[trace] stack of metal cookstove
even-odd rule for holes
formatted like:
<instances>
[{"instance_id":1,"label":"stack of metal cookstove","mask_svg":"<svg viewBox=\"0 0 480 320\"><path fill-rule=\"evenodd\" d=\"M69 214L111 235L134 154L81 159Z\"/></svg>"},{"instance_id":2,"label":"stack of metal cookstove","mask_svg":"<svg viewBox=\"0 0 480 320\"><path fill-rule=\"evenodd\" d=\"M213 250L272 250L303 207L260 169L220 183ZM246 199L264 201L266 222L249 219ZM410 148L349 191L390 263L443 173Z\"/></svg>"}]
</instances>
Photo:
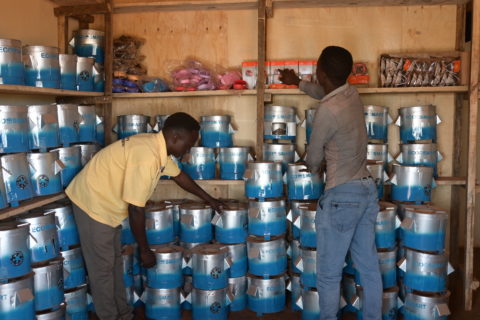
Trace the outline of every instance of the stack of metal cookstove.
<instances>
[{"instance_id":1,"label":"stack of metal cookstove","mask_svg":"<svg viewBox=\"0 0 480 320\"><path fill-rule=\"evenodd\" d=\"M7 319L67 319L87 319L87 293L86 276L83 259L79 245L79 237L71 207L68 202L57 202L20 216L16 220L0 224L0 237L2 237L1 255L0 290L5 297L0 307L0 313Z\"/></svg>"}]
</instances>

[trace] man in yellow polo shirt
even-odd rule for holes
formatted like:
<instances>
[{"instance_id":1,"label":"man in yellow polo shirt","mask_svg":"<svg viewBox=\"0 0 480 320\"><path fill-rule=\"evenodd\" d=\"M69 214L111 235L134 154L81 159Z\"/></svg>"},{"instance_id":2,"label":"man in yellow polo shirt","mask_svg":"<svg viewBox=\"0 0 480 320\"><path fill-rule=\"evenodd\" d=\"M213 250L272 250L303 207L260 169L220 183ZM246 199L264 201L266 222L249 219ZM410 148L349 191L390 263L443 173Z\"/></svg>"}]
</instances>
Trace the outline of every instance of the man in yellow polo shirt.
<instances>
[{"instance_id":1,"label":"man in yellow polo shirt","mask_svg":"<svg viewBox=\"0 0 480 320\"><path fill-rule=\"evenodd\" d=\"M166 120L163 130L157 134L140 134L117 141L98 152L68 186L66 193L73 203L73 209L80 236L81 246L88 272L90 285L97 315L102 320L128 320L133 318L132 309L127 303L123 279L120 236L122 220L129 217L131 228L139 247L141 260L144 267L149 268L155 266L155 256L148 246L145 230L145 205L156 187L161 176L169 176L182 188L206 201L217 211L222 211L221 203L209 195L202 189L186 174L177 167L171 156L179 157L188 152L198 139L200 126L196 120L186 113L174 113Z\"/></svg>"}]
</instances>

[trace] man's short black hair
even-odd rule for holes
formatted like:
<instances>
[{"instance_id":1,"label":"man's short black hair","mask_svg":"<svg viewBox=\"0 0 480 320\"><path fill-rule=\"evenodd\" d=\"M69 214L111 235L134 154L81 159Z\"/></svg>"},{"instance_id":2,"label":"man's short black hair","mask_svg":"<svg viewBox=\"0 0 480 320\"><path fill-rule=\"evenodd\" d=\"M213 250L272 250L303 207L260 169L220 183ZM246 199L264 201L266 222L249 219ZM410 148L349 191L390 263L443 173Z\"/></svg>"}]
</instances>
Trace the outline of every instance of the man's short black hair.
<instances>
[{"instance_id":1,"label":"man's short black hair","mask_svg":"<svg viewBox=\"0 0 480 320\"><path fill-rule=\"evenodd\" d=\"M173 129L177 129L184 130L189 132L194 131L200 131L200 126L198 121L188 114L183 112L178 112L169 116L166 120L163 127L163 131L168 131Z\"/></svg>"},{"instance_id":2,"label":"man's short black hair","mask_svg":"<svg viewBox=\"0 0 480 320\"><path fill-rule=\"evenodd\" d=\"M324 49L321 54L319 58L318 63L329 79L334 85L339 86L345 84L352 70L353 64L353 59L351 53L347 50L341 47L335 46L329 46Z\"/></svg>"}]
</instances>

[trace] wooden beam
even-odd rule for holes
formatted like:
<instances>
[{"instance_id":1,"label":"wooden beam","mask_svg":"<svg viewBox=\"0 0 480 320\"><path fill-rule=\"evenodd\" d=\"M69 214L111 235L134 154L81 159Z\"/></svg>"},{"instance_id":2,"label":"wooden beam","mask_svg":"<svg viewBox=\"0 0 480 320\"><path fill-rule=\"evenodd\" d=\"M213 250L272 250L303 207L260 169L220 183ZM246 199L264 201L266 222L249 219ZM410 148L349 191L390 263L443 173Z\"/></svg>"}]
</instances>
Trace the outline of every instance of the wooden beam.
<instances>
[{"instance_id":1,"label":"wooden beam","mask_svg":"<svg viewBox=\"0 0 480 320\"><path fill-rule=\"evenodd\" d=\"M468 86L449 86L447 87L394 87L390 88L376 87L362 87L356 88L360 94L404 94L427 93L466 93L470 90ZM274 95L305 95L305 93L298 89L268 89L265 91Z\"/></svg>"},{"instance_id":2,"label":"wooden beam","mask_svg":"<svg viewBox=\"0 0 480 320\"><path fill-rule=\"evenodd\" d=\"M243 186L245 181L241 180L227 180L213 179L211 180L195 180L196 183L203 187L204 186L208 185L219 186L225 186L236 185ZM170 186L176 185L176 183L172 180L169 179L165 180L159 180L159 185L163 185Z\"/></svg>"},{"instance_id":3,"label":"wooden beam","mask_svg":"<svg viewBox=\"0 0 480 320\"><path fill-rule=\"evenodd\" d=\"M266 17L269 18L273 18L273 0L266 0Z\"/></svg>"},{"instance_id":4,"label":"wooden beam","mask_svg":"<svg viewBox=\"0 0 480 320\"><path fill-rule=\"evenodd\" d=\"M105 77L105 96L111 98L112 94L113 65L113 21L112 23L113 15L113 0L106 0L106 4L108 12L104 15L105 23L105 63L104 67ZM104 122L105 132L110 133L113 127L112 110L112 100L110 103L106 104L103 109L104 117ZM107 144L111 143L111 134L106 134L105 140Z\"/></svg>"},{"instance_id":5,"label":"wooden beam","mask_svg":"<svg viewBox=\"0 0 480 320\"><path fill-rule=\"evenodd\" d=\"M81 5L96 4L103 3L103 0L50 0L50 1L59 6L76 6Z\"/></svg>"},{"instance_id":6,"label":"wooden beam","mask_svg":"<svg viewBox=\"0 0 480 320\"><path fill-rule=\"evenodd\" d=\"M184 11L207 10L234 10L257 9L257 1L252 0L244 1L203 1L194 1L161 1L137 2L115 3L114 9L114 13L150 12L157 11Z\"/></svg>"},{"instance_id":7,"label":"wooden beam","mask_svg":"<svg viewBox=\"0 0 480 320\"><path fill-rule=\"evenodd\" d=\"M148 12L155 11L176 11L199 10L233 10L258 9L258 1L254 0L212 0L164 1L151 1L121 0L115 2L114 9L114 13ZM271 17L273 13L272 8L290 8L313 7L340 7L383 6L434 5L457 5L466 3L470 0L267 0L266 5L267 13L267 17Z\"/></svg>"},{"instance_id":8,"label":"wooden beam","mask_svg":"<svg viewBox=\"0 0 480 320\"><path fill-rule=\"evenodd\" d=\"M83 14L81 15L75 15L71 16L71 18L76 19L79 23L78 28L81 29L87 29L89 28L89 24L94 23L94 16L93 16L89 14Z\"/></svg>"},{"instance_id":9,"label":"wooden beam","mask_svg":"<svg viewBox=\"0 0 480 320\"><path fill-rule=\"evenodd\" d=\"M448 244L450 261L455 269L459 269L460 257L459 243L460 217L460 205L461 201L465 201L461 197L459 188L453 188L451 191L451 195L449 221L449 231ZM462 136L463 119L462 114L464 98L462 94L455 94L455 109L454 113L455 117L454 122L453 163L453 175L458 176L462 174L461 161L462 150L464 147ZM461 51L465 50L465 38L466 16L466 5L465 4L457 6L456 37L456 45L455 50ZM451 289L453 295L459 295L461 294L456 285ZM458 275L456 279L460 279Z\"/></svg>"},{"instance_id":10,"label":"wooden beam","mask_svg":"<svg viewBox=\"0 0 480 320\"><path fill-rule=\"evenodd\" d=\"M416 5L420 6L431 5L458 5L467 3L470 0L274 0L274 8L289 8L312 7L350 7L373 6L411 6Z\"/></svg>"},{"instance_id":11,"label":"wooden beam","mask_svg":"<svg viewBox=\"0 0 480 320\"><path fill-rule=\"evenodd\" d=\"M66 6L54 8L54 12L55 16L75 16L87 14L103 14L108 12L107 5L105 4L95 4L91 5L70 6Z\"/></svg>"},{"instance_id":12,"label":"wooden beam","mask_svg":"<svg viewBox=\"0 0 480 320\"><path fill-rule=\"evenodd\" d=\"M36 197L30 200L22 201L18 207L12 207L0 210L0 220L6 219L12 217L25 213L30 210L40 207L59 200L66 198L65 192L62 192L57 194L46 196Z\"/></svg>"},{"instance_id":13,"label":"wooden beam","mask_svg":"<svg viewBox=\"0 0 480 320\"><path fill-rule=\"evenodd\" d=\"M57 19L58 44L59 49L59 53L68 53L68 41L69 43L68 34L68 17L64 16L58 16Z\"/></svg>"},{"instance_id":14,"label":"wooden beam","mask_svg":"<svg viewBox=\"0 0 480 320\"><path fill-rule=\"evenodd\" d=\"M257 89L257 129L256 154L257 160L263 160L263 148L264 126L264 121L265 95L264 97L265 89L265 72L266 50L266 0L258 0L258 60L258 74L256 87Z\"/></svg>"},{"instance_id":15,"label":"wooden beam","mask_svg":"<svg viewBox=\"0 0 480 320\"><path fill-rule=\"evenodd\" d=\"M56 102L60 104L70 103L75 104L88 104L103 105L110 104L112 100L111 96L107 96L101 95L102 96L94 97L68 97L70 96L58 97L56 98Z\"/></svg>"},{"instance_id":16,"label":"wooden beam","mask_svg":"<svg viewBox=\"0 0 480 320\"><path fill-rule=\"evenodd\" d=\"M474 258L474 237L475 217L476 209L475 205L476 195L476 167L478 111L480 59L480 0L473 0L473 9L472 16L473 20L472 33L471 64L469 108L469 121L467 171L467 193L466 214L465 231L466 229L465 258L464 293L465 297L465 310L471 310L473 299L473 284L474 280L473 276Z\"/></svg>"},{"instance_id":17,"label":"wooden beam","mask_svg":"<svg viewBox=\"0 0 480 320\"><path fill-rule=\"evenodd\" d=\"M117 93L113 94L114 98L164 98L187 97L229 96L247 96L256 95L257 92L254 88L249 90L215 90L180 92L165 92L143 93ZM361 94L406 94L429 93L468 93L468 86L450 86L448 87L416 87L394 88L358 88L358 92ZM266 101L271 101L271 96L278 95L304 95L306 94L298 89L265 89Z\"/></svg>"},{"instance_id":18,"label":"wooden beam","mask_svg":"<svg viewBox=\"0 0 480 320\"><path fill-rule=\"evenodd\" d=\"M465 186L466 182L466 181L465 177L451 176L453 177L440 177L436 179L436 184L439 186Z\"/></svg>"},{"instance_id":19,"label":"wooden beam","mask_svg":"<svg viewBox=\"0 0 480 320\"><path fill-rule=\"evenodd\" d=\"M165 98L188 97L202 97L225 96L251 96L256 95L256 90L251 89L249 90L216 90L194 91L190 91L182 92L184 91L163 92L141 93L114 93L112 98Z\"/></svg>"},{"instance_id":20,"label":"wooden beam","mask_svg":"<svg viewBox=\"0 0 480 320\"><path fill-rule=\"evenodd\" d=\"M104 95L98 92L91 92L70 90L56 89L37 87L18 85L8 85L0 84L0 94L10 94L33 95L60 96L69 96L84 97L82 96L97 97Z\"/></svg>"}]
</instances>

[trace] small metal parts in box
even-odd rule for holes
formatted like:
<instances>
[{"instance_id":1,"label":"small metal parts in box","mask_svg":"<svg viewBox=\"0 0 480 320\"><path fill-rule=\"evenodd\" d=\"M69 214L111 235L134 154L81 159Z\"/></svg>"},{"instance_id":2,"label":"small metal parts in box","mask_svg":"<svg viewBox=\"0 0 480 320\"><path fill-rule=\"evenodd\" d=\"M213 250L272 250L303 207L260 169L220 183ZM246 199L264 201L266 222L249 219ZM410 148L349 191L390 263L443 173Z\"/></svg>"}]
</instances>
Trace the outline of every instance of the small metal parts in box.
<instances>
[{"instance_id":1,"label":"small metal parts in box","mask_svg":"<svg viewBox=\"0 0 480 320\"><path fill-rule=\"evenodd\" d=\"M461 61L459 56L436 56L424 54L414 55L398 55L398 56L383 54L380 58L380 83L381 87L411 87L446 86L454 86L459 84L461 79L460 73L461 67Z\"/></svg>"},{"instance_id":2,"label":"small metal parts in box","mask_svg":"<svg viewBox=\"0 0 480 320\"><path fill-rule=\"evenodd\" d=\"M370 78L369 76L367 67L365 63L354 63L352 70L352 72L349 77L348 79L348 83L356 85L364 85L369 83Z\"/></svg>"}]
</instances>

